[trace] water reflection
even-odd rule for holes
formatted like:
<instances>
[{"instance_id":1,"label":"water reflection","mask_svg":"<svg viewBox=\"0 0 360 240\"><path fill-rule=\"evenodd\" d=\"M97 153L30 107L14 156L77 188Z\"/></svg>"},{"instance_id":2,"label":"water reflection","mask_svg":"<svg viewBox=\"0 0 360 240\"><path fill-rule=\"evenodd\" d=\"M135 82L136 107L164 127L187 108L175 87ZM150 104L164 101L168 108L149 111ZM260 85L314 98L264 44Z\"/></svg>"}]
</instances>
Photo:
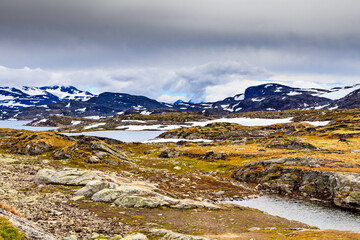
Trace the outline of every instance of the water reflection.
<instances>
[{"instance_id":1,"label":"water reflection","mask_svg":"<svg viewBox=\"0 0 360 240\"><path fill-rule=\"evenodd\" d=\"M291 200L273 196L261 196L261 197L248 200L238 201L232 202L244 206L258 209L267 212L272 215L276 215L291 220L299 221L309 225L318 227L321 229L332 229L341 230L360 231L360 214L340 209L313 203L295 200Z\"/></svg>"}]
</instances>

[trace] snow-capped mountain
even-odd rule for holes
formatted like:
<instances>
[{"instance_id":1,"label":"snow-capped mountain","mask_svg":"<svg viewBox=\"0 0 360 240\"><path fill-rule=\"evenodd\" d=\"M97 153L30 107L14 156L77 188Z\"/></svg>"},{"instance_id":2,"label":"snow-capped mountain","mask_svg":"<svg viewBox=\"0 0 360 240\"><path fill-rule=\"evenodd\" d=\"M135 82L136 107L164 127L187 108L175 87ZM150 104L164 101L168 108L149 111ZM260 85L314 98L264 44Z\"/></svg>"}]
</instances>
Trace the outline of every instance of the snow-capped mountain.
<instances>
[{"instance_id":1,"label":"snow-capped mountain","mask_svg":"<svg viewBox=\"0 0 360 240\"><path fill-rule=\"evenodd\" d=\"M208 103L207 107L221 109L230 112L266 111L300 109L313 109L325 107L332 100L322 97L322 95L330 92L330 90L310 88L309 89L301 88L296 88L274 83L267 83L269 84L264 84L247 88L244 93L238 94L233 97L229 97L223 100L212 103Z\"/></svg>"},{"instance_id":2,"label":"snow-capped mountain","mask_svg":"<svg viewBox=\"0 0 360 240\"><path fill-rule=\"evenodd\" d=\"M122 93L115 93L107 92L96 95L79 90L74 87L52 86L54 87L30 87L14 88L4 87L0 88L0 118L5 119L13 118L20 119L30 119L44 117L51 115L58 115L84 117L97 116L107 117L128 114L148 114L166 112L182 112L186 111L201 112L207 114L225 115L230 113L256 111L271 111L294 110L317 109L355 108L360 107L360 84L341 88L334 88L329 90L309 88L296 88L279 84L269 83L247 88L244 92L217 102L197 103L178 101L172 104L164 103L146 97Z\"/></svg>"},{"instance_id":3,"label":"snow-capped mountain","mask_svg":"<svg viewBox=\"0 0 360 240\"><path fill-rule=\"evenodd\" d=\"M76 88L71 86L67 87L61 86L54 86L34 87L24 86L19 88L9 87L0 87L0 108L23 108L27 107L43 105L64 101L76 100L80 100L84 101L89 99L94 96L92 93L79 90Z\"/></svg>"},{"instance_id":4,"label":"snow-capped mountain","mask_svg":"<svg viewBox=\"0 0 360 240\"><path fill-rule=\"evenodd\" d=\"M333 88L327 93L322 94L321 96L327 98L334 100L337 100L342 98L354 91L360 89L360 84L356 84L352 86L338 87Z\"/></svg>"}]
</instances>

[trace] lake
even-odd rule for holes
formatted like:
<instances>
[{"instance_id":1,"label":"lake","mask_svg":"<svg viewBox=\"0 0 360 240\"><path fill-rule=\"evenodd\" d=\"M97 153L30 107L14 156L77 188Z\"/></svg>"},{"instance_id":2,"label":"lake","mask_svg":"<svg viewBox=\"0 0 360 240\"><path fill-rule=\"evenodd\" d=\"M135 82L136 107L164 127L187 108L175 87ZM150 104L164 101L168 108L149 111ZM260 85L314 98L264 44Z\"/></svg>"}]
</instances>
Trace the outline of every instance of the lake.
<instances>
[{"instance_id":1,"label":"lake","mask_svg":"<svg viewBox=\"0 0 360 240\"><path fill-rule=\"evenodd\" d=\"M27 124L31 122L32 121L25 121L7 120L0 120L0 128L4 128L19 129L23 130L40 131L45 131L57 129L57 127L42 127L24 126Z\"/></svg>"},{"instance_id":2,"label":"lake","mask_svg":"<svg viewBox=\"0 0 360 240\"><path fill-rule=\"evenodd\" d=\"M140 142L149 140L155 138L165 131L118 131L94 131L90 132L72 133L64 133L64 135L72 136L79 135L93 136L111 138L125 142ZM0 122L0 128L5 128L18 129L36 131L45 131L57 129L57 127L42 127L24 126L32 121L18 121L4 120Z\"/></svg>"},{"instance_id":3,"label":"lake","mask_svg":"<svg viewBox=\"0 0 360 240\"><path fill-rule=\"evenodd\" d=\"M74 136L83 135L88 136L103 137L110 138L125 142L141 142L146 141L150 139L152 139L158 136L165 131L94 131L92 132L68 133L62 133L65 135L70 136Z\"/></svg>"},{"instance_id":4,"label":"lake","mask_svg":"<svg viewBox=\"0 0 360 240\"><path fill-rule=\"evenodd\" d=\"M233 203L248 207L255 208L268 213L291 220L295 220L309 225L318 227L321 229L334 229L339 230L360 231L360 213L355 213L338 208L297 200L287 199L275 196L266 196L240 201L231 201Z\"/></svg>"}]
</instances>

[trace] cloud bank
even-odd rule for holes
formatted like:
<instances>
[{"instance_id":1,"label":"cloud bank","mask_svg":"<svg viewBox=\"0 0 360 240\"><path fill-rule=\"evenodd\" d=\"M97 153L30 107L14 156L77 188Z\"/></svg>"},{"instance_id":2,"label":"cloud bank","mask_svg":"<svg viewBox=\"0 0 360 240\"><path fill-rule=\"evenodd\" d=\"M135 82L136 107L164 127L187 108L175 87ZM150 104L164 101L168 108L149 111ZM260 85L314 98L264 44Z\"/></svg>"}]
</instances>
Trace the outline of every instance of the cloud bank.
<instances>
[{"instance_id":1,"label":"cloud bank","mask_svg":"<svg viewBox=\"0 0 360 240\"><path fill-rule=\"evenodd\" d=\"M333 1L325 0L256 0L185 0L179 1L157 0L136 0L128 1L106 0L102 1L90 0L56 1L42 0L2 0L0 10L0 65L16 68L28 67L47 69L74 69L132 67L188 67L214 62L234 61L245 62L255 66L262 66L273 71L300 72L314 72L318 73L331 72L338 74L352 73L358 75L360 71L357 66L360 62L360 29L356 23L360 22L360 2L356 0Z\"/></svg>"},{"instance_id":2,"label":"cloud bank","mask_svg":"<svg viewBox=\"0 0 360 240\"><path fill-rule=\"evenodd\" d=\"M0 65L0 86L25 86L64 85L72 85L81 89L99 93L107 91L112 92L120 92L146 96L160 101L169 102L173 102L179 100L199 102L204 101L215 101L244 92L247 87L270 82L275 82L285 84L296 87L306 87L329 88L346 83L350 85L357 82L357 78L351 77L335 77L331 75L286 75L276 74L264 68L260 68L237 62L228 62L224 63L212 63L186 68L132 68L110 69L95 69L63 71L54 71L44 70L39 68L33 69L27 67L19 69L9 68Z\"/></svg>"},{"instance_id":3,"label":"cloud bank","mask_svg":"<svg viewBox=\"0 0 360 240\"><path fill-rule=\"evenodd\" d=\"M172 69L158 68L137 68L115 69L97 69L70 71L48 71L40 69L31 69L27 67L20 69L16 69L0 67L0 83L2 86L45 85L73 85L85 89L92 89L101 92L107 91L120 92L143 95L164 101L181 100L203 101L215 99L212 97L209 98L208 91L209 87L219 88L219 96L229 93L229 91L222 93L222 85L236 81L239 83L232 86L233 94L243 90L242 84L241 80L265 79L273 75L265 69L250 66L234 62L228 62L226 63L213 63L187 68ZM168 95L164 94L165 91Z\"/></svg>"}]
</instances>

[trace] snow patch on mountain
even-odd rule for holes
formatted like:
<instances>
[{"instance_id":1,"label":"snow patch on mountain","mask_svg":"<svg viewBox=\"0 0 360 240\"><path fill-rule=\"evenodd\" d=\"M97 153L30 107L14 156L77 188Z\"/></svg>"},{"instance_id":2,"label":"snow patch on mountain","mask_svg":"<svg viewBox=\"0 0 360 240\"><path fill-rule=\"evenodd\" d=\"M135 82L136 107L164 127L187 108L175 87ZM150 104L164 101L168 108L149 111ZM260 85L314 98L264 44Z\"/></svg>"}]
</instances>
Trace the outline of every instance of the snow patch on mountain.
<instances>
[{"instance_id":1,"label":"snow patch on mountain","mask_svg":"<svg viewBox=\"0 0 360 240\"><path fill-rule=\"evenodd\" d=\"M356 84L356 85L340 88L332 89L335 90L329 93L322 94L321 97L330 98L328 99L336 100L344 97L354 91L360 89L360 84Z\"/></svg>"}]
</instances>

